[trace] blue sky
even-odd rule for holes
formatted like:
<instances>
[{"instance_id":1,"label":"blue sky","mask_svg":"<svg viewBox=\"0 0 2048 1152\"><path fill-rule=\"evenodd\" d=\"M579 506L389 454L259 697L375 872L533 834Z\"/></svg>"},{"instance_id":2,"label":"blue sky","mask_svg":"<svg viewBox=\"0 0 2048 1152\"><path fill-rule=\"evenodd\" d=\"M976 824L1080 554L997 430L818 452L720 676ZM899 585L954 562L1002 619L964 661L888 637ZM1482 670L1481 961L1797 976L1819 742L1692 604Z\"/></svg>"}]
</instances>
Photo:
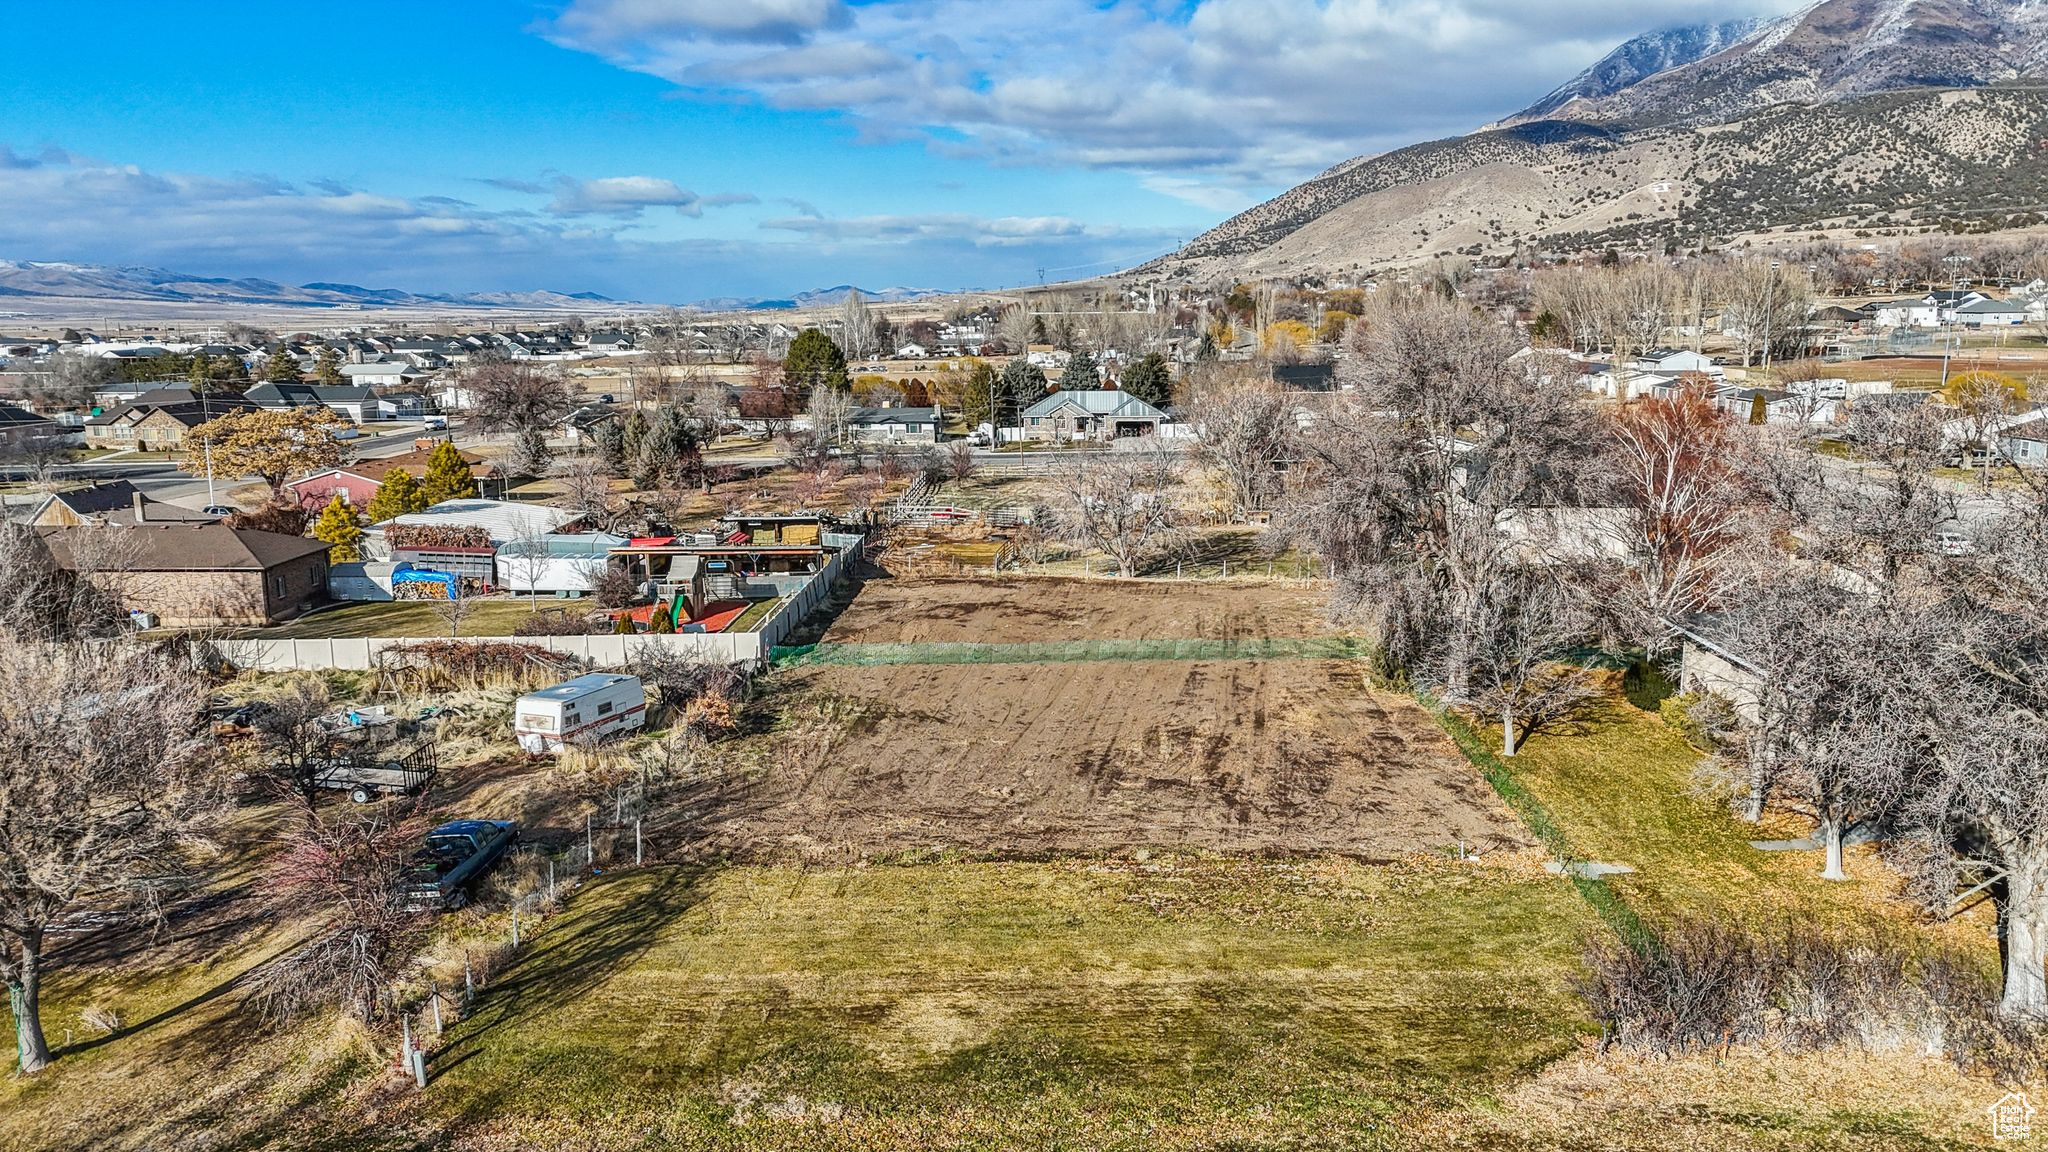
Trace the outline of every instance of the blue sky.
<instances>
[{"instance_id":1,"label":"blue sky","mask_svg":"<svg viewBox=\"0 0 2048 1152\"><path fill-rule=\"evenodd\" d=\"M153 265L190 273L454 291L553 289L659 301L782 294L841 283L975 289L1112 269L1166 251L1224 217L1349 156L1467 130L1528 103L1629 36L1651 28L1783 5L1767 0L1573 0L1541 5L1493 0L511 0L466 3L16 2L5 8L11 42L48 47L13 53L0 74L0 258Z\"/></svg>"}]
</instances>

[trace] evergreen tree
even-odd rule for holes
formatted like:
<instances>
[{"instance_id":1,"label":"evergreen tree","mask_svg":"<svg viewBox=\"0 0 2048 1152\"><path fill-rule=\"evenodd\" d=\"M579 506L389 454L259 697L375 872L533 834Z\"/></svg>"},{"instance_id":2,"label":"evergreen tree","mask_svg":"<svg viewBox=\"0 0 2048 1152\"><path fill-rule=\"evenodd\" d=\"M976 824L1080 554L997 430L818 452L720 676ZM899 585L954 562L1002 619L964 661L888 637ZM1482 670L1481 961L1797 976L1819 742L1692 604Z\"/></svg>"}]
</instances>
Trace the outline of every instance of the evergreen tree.
<instances>
[{"instance_id":1,"label":"evergreen tree","mask_svg":"<svg viewBox=\"0 0 2048 1152\"><path fill-rule=\"evenodd\" d=\"M1146 355L1124 372L1121 378L1122 389L1137 398L1162 409L1171 404L1173 397L1172 383L1166 359L1160 354L1155 352Z\"/></svg>"},{"instance_id":2,"label":"evergreen tree","mask_svg":"<svg viewBox=\"0 0 2048 1152\"><path fill-rule=\"evenodd\" d=\"M656 602L655 610L650 619L649 633L662 634L674 634L675 628L672 616L673 606L667 599Z\"/></svg>"},{"instance_id":3,"label":"evergreen tree","mask_svg":"<svg viewBox=\"0 0 2048 1152\"><path fill-rule=\"evenodd\" d=\"M530 427L519 431L514 439L513 449L508 461L511 471L519 476L540 477L546 475L553 462L553 455L542 429Z\"/></svg>"},{"instance_id":4,"label":"evergreen tree","mask_svg":"<svg viewBox=\"0 0 2048 1152\"><path fill-rule=\"evenodd\" d=\"M380 523L397 516L424 510L432 504L418 480L405 470L394 468L387 475L364 510L372 523Z\"/></svg>"},{"instance_id":5,"label":"evergreen tree","mask_svg":"<svg viewBox=\"0 0 2048 1152\"><path fill-rule=\"evenodd\" d=\"M1073 352L1059 382L1059 390L1064 391L1084 391L1100 389L1101 380L1094 357L1087 350Z\"/></svg>"},{"instance_id":6,"label":"evergreen tree","mask_svg":"<svg viewBox=\"0 0 2048 1152\"><path fill-rule=\"evenodd\" d=\"M599 425L596 434L600 455L606 471L613 476L622 476L626 474L628 457L626 427L628 421L608 420Z\"/></svg>"},{"instance_id":7,"label":"evergreen tree","mask_svg":"<svg viewBox=\"0 0 2048 1152\"><path fill-rule=\"evenodd\" d=\"M430 506L451 499L474 498L480 494L469 464L452 442L444 440L431 451L421 486Z\"/></svg>"},{"instance_id":8,"label":"evergreen tree","mask_svg":"<svg viewBox=\"0 0 2048 1152\"><path fill-rule=\"evenodd\" d=\"M1043 397L1047 391L1047 381L1043 371L1020 355L1006 363L998 379L998 410L1011 418Z\"/></svg>"},{"instance_id":9,"label":"evergreen tree","mask_svg":"<svg viewBox=\"0 0 2048 1152\"><path fill-rule=\"evenodd\" d=\"M360 561L362 557L360 547L363 531L354 513L337 493L323 510L313 528L311 536L331 545L328 555L331 563L348 563Z\"/></svg>"},{"instance_id":10,"label":"evergreen tree","mask_svg":"<svg viewBox=\"0 0 2048 1152\"><path fill-rule=\"evenodd\" d=\"M630 467L638 460L649 431L649 423L644 413L636 408L626 418L622 434L623 460L624 464Z\"/></svg>"},{"instance_id":11,"label":"evergreen tree","mask_svg":"<svg viewBox=\"0 0 2048 1152\"><path fill-rule=\"evenodd\" d=\"M268 356L264 363L263 380L274 383L296 383L301 379L298 361L288 345L280 345L278 349Z\"/></svg>"},{"instance_id":12,"label":"evergreen tree","mask_svg":"<svg viewBox=\"0 0 2048 1152\"><path fill-rule=\"evenodd\" d=\"M793 340L783 365L785 380L808 393L822 387L843 393L851 389L845 356L826 333L816 327L803 330Z\"/></svg>"},{"instance_id":13,"label":"evergreen tree","mask_svg":"<svg viewBox=\"0 0 2048 1152\"><path fill-rule=\"evenodd\" d=\"M316 382L321 385L340 385L347 381L341 370L341 360L339 352L331 346L323 346L317 356L315 372Z\"/></svg>"}]
</instances>

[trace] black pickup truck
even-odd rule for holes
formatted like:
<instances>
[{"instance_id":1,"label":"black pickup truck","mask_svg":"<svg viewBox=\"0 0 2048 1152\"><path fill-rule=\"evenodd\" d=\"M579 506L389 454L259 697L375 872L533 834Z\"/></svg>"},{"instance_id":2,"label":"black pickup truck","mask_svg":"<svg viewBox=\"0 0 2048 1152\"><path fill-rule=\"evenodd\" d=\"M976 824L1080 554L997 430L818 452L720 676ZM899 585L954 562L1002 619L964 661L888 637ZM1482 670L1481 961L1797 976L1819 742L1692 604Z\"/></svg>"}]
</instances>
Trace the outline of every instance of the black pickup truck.
<instances>
[{"instance_id":1,"label":"black pickup truck","mask_svg":"<svg viewBox=\"0 0 2048 1152\"><path fill-rule=\"evenodd\" d=\"M514 821L467 819L444 824L430 831L405 891L408 910L458 909L467 905L471 886L508 851L519 835Z\"/></svg>"}]
</instances>

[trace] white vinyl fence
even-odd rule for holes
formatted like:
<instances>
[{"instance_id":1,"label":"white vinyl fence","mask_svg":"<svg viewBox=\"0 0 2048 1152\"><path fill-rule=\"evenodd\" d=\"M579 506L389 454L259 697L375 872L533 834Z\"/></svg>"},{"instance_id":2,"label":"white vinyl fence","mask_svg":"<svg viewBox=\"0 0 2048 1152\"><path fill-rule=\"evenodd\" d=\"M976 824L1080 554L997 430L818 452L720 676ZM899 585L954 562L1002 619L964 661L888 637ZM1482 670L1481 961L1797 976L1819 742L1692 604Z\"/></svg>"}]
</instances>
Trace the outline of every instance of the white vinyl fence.
<instances>
[{"instance_id":1,"label":"white vinyl fence","mask_svg":"<svg viewBox=\"0 0 2048 1152\"><path fill-rule=\"evenodd\" d=\"M830 554L816 575L791 590L753 632L520 637L463 637L464 641L529 644L580 658L597 667L624 666L649 647L675 653L693 661L728 664L766 663L774 648L811 612L826 601L858 553L861 538L850 536L829 542L846 544L846 550ZM387 649L436 642L445 637L296 639L243 638L215 642L227 659L240 668L264 670L317 669L370 669L379 653Z\"/></svg>"}]
</instances>

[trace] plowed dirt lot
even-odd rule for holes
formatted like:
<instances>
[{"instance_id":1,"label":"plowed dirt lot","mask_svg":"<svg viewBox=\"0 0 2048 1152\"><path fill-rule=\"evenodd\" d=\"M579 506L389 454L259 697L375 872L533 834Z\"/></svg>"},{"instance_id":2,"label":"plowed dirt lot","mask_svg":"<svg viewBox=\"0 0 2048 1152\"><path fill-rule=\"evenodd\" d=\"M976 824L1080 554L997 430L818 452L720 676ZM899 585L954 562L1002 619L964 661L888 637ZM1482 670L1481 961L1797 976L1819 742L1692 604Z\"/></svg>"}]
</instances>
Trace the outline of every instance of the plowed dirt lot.
<instances>
[{"instance_id":1,"label":"plowed dirt lot","mask_svg":"<svg viewBox=\"0 0 2048 1152\"><path fill-rule=\"evenodd\" d=\"M778 671L757 707L772 726L756 747L762 769L748 787L695 808L695 838L709 853L832 860L934 850L1019 857L1161 848L1266 854L1331 853L1375 861L1465 843L1486 850L1526 845L1527 837L1428 715L1409 698L1371 688L1356 662L1321 659L1110 659L1047 663L820 666ZM1031 643L1091 639L1189 639L1311 636L1327 632L1315 590L1284 586L1025 579L870 581L825 635L827 643Z\"/></svg>"},{"instance_id":2,"label":"plowed dirt lot","mask_svg":"<svg viewBox=\"0 0 2048 1152\"><path fill-rule=\"evenodd\" d=\"M829 643L1016 643L1077 640L1288 638L1322 635L1331 631L1324 617L1321 591L1293 583L1223 584L1043 578L971 579L870 581L822 638Z\"/></svg>"},{"instance_id":3,"label":"plowed dirt lot","mask_svg":"<svg viewBox=\"0 0 2048 1152\"><path fill-rule=\"evenodd\" d=\"M743 856L837 859L924 850L1025 857L1067 852L1119 852L1147 847L1269 854L1332 853L1374 861L1466 843L1488 849L1526 844L1526 837L1427 715L1410 700L1370 690L1355 664L1340 661L1165 661L805 669L777 684L783 710L770 771L745 794L706 813L705 847Z\"/></svg>"}]
</instances>

